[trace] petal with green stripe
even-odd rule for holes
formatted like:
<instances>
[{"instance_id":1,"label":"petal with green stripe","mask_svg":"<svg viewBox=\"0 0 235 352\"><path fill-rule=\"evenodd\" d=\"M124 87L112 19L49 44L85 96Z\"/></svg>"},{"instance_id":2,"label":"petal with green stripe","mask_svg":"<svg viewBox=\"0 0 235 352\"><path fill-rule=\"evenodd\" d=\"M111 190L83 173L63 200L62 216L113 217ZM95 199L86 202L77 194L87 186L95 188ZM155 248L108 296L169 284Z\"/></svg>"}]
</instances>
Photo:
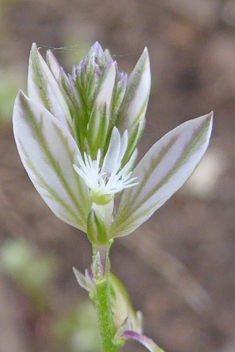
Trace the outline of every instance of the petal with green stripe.
<instances>
[{"instance_id":1,"label":"petal with green stripe","mask_svg":"<svg viewBox=\"0 0 235 352\"><path fill-rule=\"evenodd\" d=\"M19 153L24 166L28 174L36 189L53 212L62 220L71 225L86 232L86 223L91 204L89 197L88 189L84 182L76 172L73 167L78 152L78 148L75 141L66 128L47 110L40 104L28 98L20 91L15 102L13 114L13 124L14 134Z\"/></svg>"},{"instance_id":2,"label":"petal with green stripe","mask_svg":"<svg viewBox=\"0 0 235 352\"><path fill-rule=\"evenodd\" d=\"M151 80L150 68L149 55L146 47L132 72L128 78L126 91L121 108L121 112L119 118L118 126L122 132L127 129L129 130L140 121L144 119L147 107L150 92Z\"/></svg>"},{"instance_id":3,"label":"petal with green stripe","mask_svg":"<svg viewBox=\"0 0 235 352\"><path fill-rule=\"evenodd\" d=\"M30 98L41 104L49 111L70 131L72 130L72 121L69 109L65 98L62 90L60 86L55 77L44 60L40 54L38 48L34 42L30 53L28 73L28 94Z\"/></svg>"},{"instance_id":4,"label":"petal with green stripe","mask_svg":"<svg viewBox=\"0 0 235 352\"><path fill-rule=\"evenodd\" d=\"M146 154L133 171L132 177L137 177L138 185L124 190L116 216L111 229L113 237L122 236L129 234L142 224L182 186L192 173L204 154L208 145L212 127L212 112L210 114L185 122L168 133L159 140Z\"/></svg>"}]
</instances>

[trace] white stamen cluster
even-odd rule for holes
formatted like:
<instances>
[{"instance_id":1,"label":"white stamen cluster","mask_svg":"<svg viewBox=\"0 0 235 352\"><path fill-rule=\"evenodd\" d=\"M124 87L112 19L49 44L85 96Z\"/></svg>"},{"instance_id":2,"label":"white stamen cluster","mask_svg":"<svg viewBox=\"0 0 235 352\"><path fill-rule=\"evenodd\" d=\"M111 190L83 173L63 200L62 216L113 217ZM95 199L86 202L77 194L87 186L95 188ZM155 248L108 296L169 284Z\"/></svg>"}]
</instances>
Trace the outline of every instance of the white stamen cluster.
<instances>
[{"instance_id":1,"label":"white stamen cluster","mask_svg":"<svg viewBox=\"0 0 235 352\"><path fill-rule=\"evenodd\" d=\"M129 171L133 163L133 160L136 155L135 153L128 163L121 169L121 162L126 150L128 136L126 132L121 139L117 129L115 128L112 135L109 148L101 166L101 150L98 151L96 160L92 160L91 156L84 153L84 160L80 152L78 155L78 165L74 165L75 170L83 179L88 187L94 192L100 195L113 195L122 191L123 189L135 186L139 183L134 181L138 178L136 177L130 178L132 173ZM116 145L115 150L113 147L114 140Z\"/></svg>"}]
</instances>

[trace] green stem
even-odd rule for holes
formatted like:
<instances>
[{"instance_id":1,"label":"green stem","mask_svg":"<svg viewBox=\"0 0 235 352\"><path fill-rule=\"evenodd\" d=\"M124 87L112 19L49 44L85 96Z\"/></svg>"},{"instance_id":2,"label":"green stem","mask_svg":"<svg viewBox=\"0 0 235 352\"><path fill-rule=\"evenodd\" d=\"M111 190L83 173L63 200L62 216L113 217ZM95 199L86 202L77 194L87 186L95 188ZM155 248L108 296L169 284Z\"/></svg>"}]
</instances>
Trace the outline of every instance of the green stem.
<instances>
[{"instance_id":1,"label":"green stem","mask_svg":"<svg viewBox=\"0 0 235 352\"><path fill-rule=\"evenodd\" d=\"M109 274L109 270L101 277L93 278L95 285L95 292L94 301L96 308L98 316L99 325L101 340L101 352L117 352L120 348L118 345L117 347L113 341L115 332L115 328L112 309L111 302L111 296ZM93 254L95 253L94 246L93 248ZM107 249L107 257L108 253L109 249Z\"/></svg>"},{"instance_id":2,"label":"green stem","mask_svg":"<svg viewBox=\"0 0 235 352\"><path fill-rule=\"evenodd\" d=\"M109 274L106 274L101 281L96 283L96 287L95 302L96 307L98 316L100 333L101 338L102 352L117 352L118 348L113 342L114 335L115 333L115 329L112 310L110 296L110 291Z\"/></svg>"}]
</instances>

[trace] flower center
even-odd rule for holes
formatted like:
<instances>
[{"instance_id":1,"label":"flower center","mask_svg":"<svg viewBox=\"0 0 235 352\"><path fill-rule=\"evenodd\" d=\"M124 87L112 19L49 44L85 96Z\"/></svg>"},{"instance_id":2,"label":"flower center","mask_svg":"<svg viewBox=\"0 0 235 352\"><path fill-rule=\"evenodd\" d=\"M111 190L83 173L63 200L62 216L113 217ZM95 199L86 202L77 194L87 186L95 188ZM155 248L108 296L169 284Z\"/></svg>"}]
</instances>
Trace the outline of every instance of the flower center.
<instances>
[{"instance_id":1,"label":"flower center","mask_svg":"<svg viewBox=\"0 0 235 352\"><path fill-rule=\"evenodd\" d=\"M134 182L138 177L130 178L132 172L129 172L129 167L128 163L121 169L121 160L113 160L113 165L111 173L106 170L105 167L106 164L104 159L103 165L101 165L101 152L99 149L97 155L97 160L92 160L91 156L84 153L84 161L80 153L77 158L78 160L78 165L74 165L75 170L83 179L91 191L90 196L91 194L92 201L98 204L105 204L109 202L114 196L116 194L120 192L126 188L132 187L138 183ZM110 170L110 164L109 167Z\"/></svg>"}]
</instances>

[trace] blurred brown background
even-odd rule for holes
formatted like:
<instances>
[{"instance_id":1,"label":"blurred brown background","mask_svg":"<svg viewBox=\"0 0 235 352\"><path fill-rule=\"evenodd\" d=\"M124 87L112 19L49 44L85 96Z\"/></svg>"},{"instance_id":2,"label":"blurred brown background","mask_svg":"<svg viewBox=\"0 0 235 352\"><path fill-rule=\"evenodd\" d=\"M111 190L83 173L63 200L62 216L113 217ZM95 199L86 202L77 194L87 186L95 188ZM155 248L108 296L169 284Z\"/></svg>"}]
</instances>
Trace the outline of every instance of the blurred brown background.
<instances>
[{"instance_id":1,"label":"blurred brown background","mask_svg":"<svg viewBox=\"0 0 235 352\"><path fill-rule=\"evenodd\" d=\"M214 109L215 117L213 135L209 149L194 177L138 230L130 236L116 240L111 252L112 269L127 287L135 307L144 313L145 333L156 341L168 352L235 352L235 170L235 44L235 0L102 0L30 0L0 0L0 232L1 249L0 300L0 352L97 352L96 341L93 337L92 308L88 305L86 294L77 284L70 268L74 265L82 272L90 264L91 252L89 243L85 235L56 219L33 188L20 162L12 136L11 113L14 100L18 88L26 88L27 63L31 43L35 42L40 46L42 55L49 47L69 73L72 65L77 63L96 40L111 50L121 69L130 73L145 45L149 49L152 74L152 90L147 116L147 125L140 146L140 155L144 154L153 143L169 130L188 119L199 116ZM146 350L137 344L128 342L123 351L138 352Z\"/></svg>"}]
</instances>

